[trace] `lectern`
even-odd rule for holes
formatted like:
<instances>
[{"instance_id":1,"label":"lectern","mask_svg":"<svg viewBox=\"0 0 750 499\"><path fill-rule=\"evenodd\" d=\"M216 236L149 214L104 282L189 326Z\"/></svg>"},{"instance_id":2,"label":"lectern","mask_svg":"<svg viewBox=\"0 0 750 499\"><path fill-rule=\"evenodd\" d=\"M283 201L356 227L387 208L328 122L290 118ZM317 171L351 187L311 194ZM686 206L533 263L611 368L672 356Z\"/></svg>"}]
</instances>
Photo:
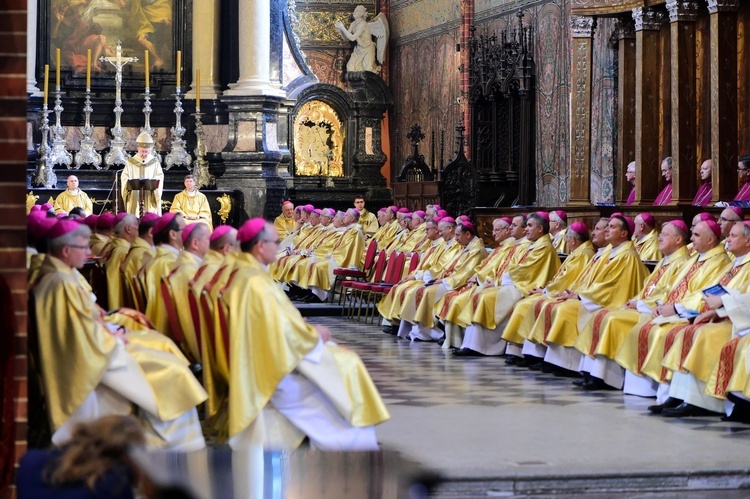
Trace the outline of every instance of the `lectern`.
<instances>
[{"instance_id":1,"label":"lectern","mask_svg":"<svg viewBox=\"0 0 750 499\"><path fill-rule=\"evenodd\" d=\"M137 191L139 195L139 218L143 217L145 210L145 198L146 192L152 192L158 188L160 180L158 179L131 179L127 181L126 188L130 191Z\"/></svg>"}]
</instances>

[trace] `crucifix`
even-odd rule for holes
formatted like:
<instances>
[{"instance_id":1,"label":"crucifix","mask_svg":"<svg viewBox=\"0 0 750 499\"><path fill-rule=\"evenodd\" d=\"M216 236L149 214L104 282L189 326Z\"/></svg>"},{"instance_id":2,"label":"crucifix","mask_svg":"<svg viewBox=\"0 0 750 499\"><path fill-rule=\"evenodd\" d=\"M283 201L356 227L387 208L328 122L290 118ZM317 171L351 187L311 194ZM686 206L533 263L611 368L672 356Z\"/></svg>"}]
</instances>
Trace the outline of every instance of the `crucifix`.
<instances>
[{"instance_id":1,"label":"crucifix","mask_svg":"<svg viewBox=\"0 0 750 499\"><path fill-rule=\"evenodd\" d=\"M116 87L115 107L114 110L116 118L115 122L115 126L111 129L113 137L110 145L111 149L107 154L105 158L106 169L112 166L125 166L127 159L127 154L124 149L125 143L122 137L123 133L121 125L122 103L121 96L122 74L123 67L129 63L138 62L138 57L122 57L122 43L118 40L116 48L116 57L100 57L99 61L109 63L113 65L116 71L115 79Z\"/></svg>"}]
</instances>

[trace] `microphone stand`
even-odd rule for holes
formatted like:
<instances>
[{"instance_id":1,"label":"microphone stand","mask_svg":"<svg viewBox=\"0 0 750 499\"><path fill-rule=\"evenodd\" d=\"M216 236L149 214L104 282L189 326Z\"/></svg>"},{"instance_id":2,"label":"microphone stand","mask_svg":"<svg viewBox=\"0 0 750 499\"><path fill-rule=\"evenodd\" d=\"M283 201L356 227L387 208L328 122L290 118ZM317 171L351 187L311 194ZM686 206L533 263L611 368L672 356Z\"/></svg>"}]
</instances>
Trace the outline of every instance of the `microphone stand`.
<instances>
[{"instance_id":1,"label":"microphone stand","mask_svg":"<svg viewBox=\"0 0 750 499\"><path fill-rule=\"evenodd\" d=\"M114 193L115 198L114 199L115 210L115 214L119 214L119 191L118 187L119 181L119 175L125 168L113 172L115 173L115 177L113 185L103 206L99 214L100 215L102 214L106 207L107 202L110 201L111 197Z\"/></svg>"}]
</instances>

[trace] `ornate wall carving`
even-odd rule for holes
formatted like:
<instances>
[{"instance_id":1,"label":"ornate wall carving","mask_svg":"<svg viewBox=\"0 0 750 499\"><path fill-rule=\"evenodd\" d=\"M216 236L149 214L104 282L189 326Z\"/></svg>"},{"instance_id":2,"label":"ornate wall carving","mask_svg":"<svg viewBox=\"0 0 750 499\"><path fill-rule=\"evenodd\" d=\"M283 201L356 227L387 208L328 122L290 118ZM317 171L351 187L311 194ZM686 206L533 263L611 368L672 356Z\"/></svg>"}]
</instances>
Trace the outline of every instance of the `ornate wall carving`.
<instances>
[{"instance_id":1,"label":"ornate wall carving","mask_svg":"<svg viewBox=\"0 0 750 499\"><path fill-rule=\"evenodd\" d=\"M433 146L437 163L439 163L440 130L445 130L445 145L444 164L452 158L451 133L460 122L461 117L458 67L461 61L454 47L459 38L459 28L457 24L446 23L443 27L435 27L430 32L394 39L392 47L392 85L395 101L391 132L392 164L403 164L410 151L410 145L405 136L411 124L417 122L422 124L428 139L423 144L423 151L429 163ZM567 202L568 196L570 90L569 86L570 56L571 50L568 19L569 0L557 2L524 2L525 14L524 22L530 25L534 33L534 58L536 62L535 127L536 203L541 206L558 206ZM477 29L486 32L500 32L516 14L516 2L504 3L492 9L492 16L477 18ZM396 24L400 12L394 9L392 13L392 25ZM437 132L434 146L428 140L433 129Z\"/></svg>"}]
</instances>

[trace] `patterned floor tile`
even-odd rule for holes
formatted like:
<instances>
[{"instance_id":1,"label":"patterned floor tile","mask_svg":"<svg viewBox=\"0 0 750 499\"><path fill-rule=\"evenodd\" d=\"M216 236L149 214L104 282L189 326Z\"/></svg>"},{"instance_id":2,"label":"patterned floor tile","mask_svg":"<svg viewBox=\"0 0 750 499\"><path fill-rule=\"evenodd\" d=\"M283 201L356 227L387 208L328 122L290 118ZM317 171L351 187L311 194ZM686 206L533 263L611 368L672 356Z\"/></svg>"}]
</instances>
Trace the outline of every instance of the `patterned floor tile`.
<instances>
[{"instance_id":1,"label":"patterned floor tile","mask_svg":"<svg viewBox=\"0 0 750 499\"><path fill-rule=\"evenodd\" d=\"M433 343L413 342L382 333L381 326L360 323L337 316L330 317L310 317L310 323L325 325L332 331L334 340L358 353L368 368L370 375L389 406L428 407L480 406L486 407L543 405L565 407L581 404L605 404L618 408L646 413L646 408L654 400L624 395L617 390L588 392L573 386L570 379L506 365L500 357L457 358ZM750 437L750 425L722 423L718 418L690 418L676 423L686 425L695 430Z\"/></svg>"}]
</instances>

